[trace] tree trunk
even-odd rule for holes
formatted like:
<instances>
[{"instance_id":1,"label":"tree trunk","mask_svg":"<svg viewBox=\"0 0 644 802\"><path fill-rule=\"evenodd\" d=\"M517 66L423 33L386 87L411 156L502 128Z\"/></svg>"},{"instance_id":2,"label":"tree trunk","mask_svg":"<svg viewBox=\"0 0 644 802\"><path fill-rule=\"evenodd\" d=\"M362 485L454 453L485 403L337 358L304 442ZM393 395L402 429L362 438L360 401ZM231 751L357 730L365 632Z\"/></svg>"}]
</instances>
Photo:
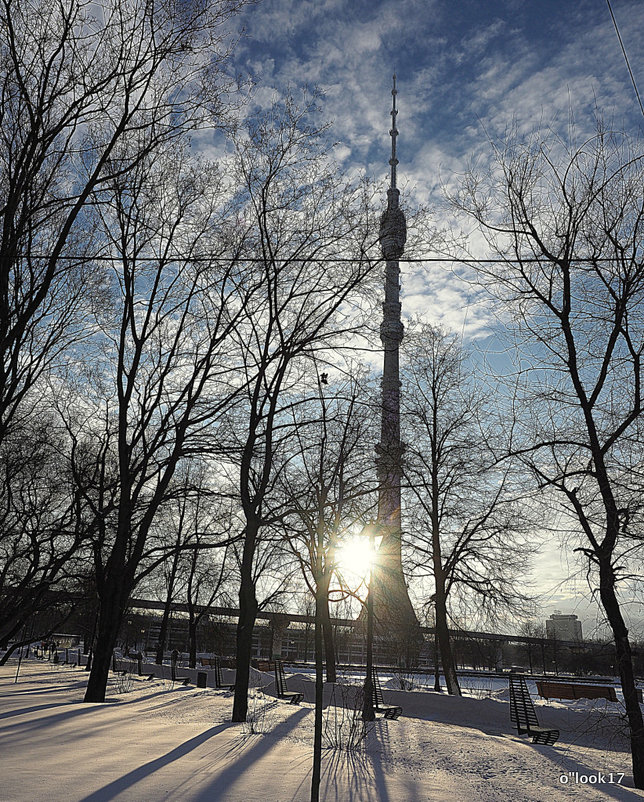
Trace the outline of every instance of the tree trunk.
<instances>
[{"instance_id":1,"label":"tree trunk","mask_svg":"<svg viewBox=\"0 0 644 802\"><path fill-rule=\"evenodd\" d=\"M323 609L323 615L325 618L322 623L326 669L326 682L333 683L337 682L335 646L333 634L333 630L327 606L326 615Z\"/></svg>"},{"instance_id":2,"label":"tree trunk","mask_svg":"<svg viewBox=\"0 0 644 802\"><path fill-rule=\"evenodd\" d=\"M156 650L155 663L159 665L163 664L163 658L167 637L167 633L171 610L171 606L174 592L174 587L178 566L179 558L178 539L176 543L177 549L173 556L170 573L168 580L167 591Z\"/></svg>"},{"instance_id":3,"label":"tree trunk","mask_svg":"<svg viewBox=\"0 0 644 802\"><path fill-rule=\"evenodd\" d=\"M98 623L98 619L99 613L97 608L93 612L93 621L91 634L87 643L88 648L85 651L85 640L84 643L84 652L87 656L87 662L85 666L85 671L90 673L91 669L94 651L95 647L96 635Z\"/></svg>"},{"instance_id":4,"label":"tree trunk","mask_svg":"<svg viewBox=\"0 0 644 802\"><path fill-rule=\"evenodd\" d=\"M440 573L436 578L436 594L435 598L436 614L436 632L440 650L442 666L448 693L451 695L461 695L451 644L447 619L447 611L443 579Z\"/></svg>"},{"instance_id":5,"label":"tree trunk","mask_svg":"<svg viewBox=\"0 0 644 802\"><path fill-rule=\"evenodd\" d=\"M432 441L431 508L432 561L435 584L435 615L436 637L440 649L442 666L448 694L461 696L450 639L447 616L447 604L446 579L443 565L439 507L440 494L439 471L439 460L434 439ZM438 410L436 402L433 408L433 433L438 432Z\"/></svg>"},{"instance_id":6,"label":"tree trunk","mask_svg":"<svg viewBox=\"0 0 644 802\"><path fill-rule=\"evenodd\" d=\"M118 518L114 542L110 550L101 579L97 579L98 617L92 661L84 701L104 703L110 667L120 628L129 596L133 588L133 576L132 565L136 565L132 549L132 477L129 470L129 445L127 441L128 423L128 398L122 395L119 386L118 428L119 495ZM123 367L119 362L119 371Z\"/></svg>"},{"instance_id":7,"label":"tree trunk","mask_svg":"<svg viewBox=\"0 0 644 802\"><path fill-rule=\"evenodd\" d=\"M83 654L86 655L91 651L96 633L97 620L98 614L96 608L91 611L92 624L91 629L86 628L83 634Z\"/></svg>"},{"instance_id":8,"label":"tree trunk","mask_svg":"<svg viewBox=\"0 0 644 802\"><path fill-rule=\"evenodd\" d=\"M169 590L164 606L156 649L155 659L155 663L159 665L163 664L163 659L166 642L172 599L172 591Z\"/></svg>"},{"instance_id":9,"label":"tree trunk","mask_svg":"<svg viewBox=\"0 0 644 802\"><path fill-rule=\"evenodd\" d=\"M113 593L101 600L101 604L98 617L97 634L95 641L91 667L84 699L85 702L104 702L108 677L114 649L115 648L124 610L120 602L120 594Z\"/></svg>"},{"instance_id":10,"label":"tree trunk","mask_svg":"<svg viewBox=\"0 0 644 802\"><path fill-rule=\"evenodd\" d=\"M197 636L197 627L198 623L197 618L191 617L188 626L189 648L189 667L193 669L196 668Z\"/></svg>"},{"instance_id":11,"label":"tree trunk","mask_svg":"<svg viewBox=\"0 0 644 802\"><path fill-rule=\"evenodd\" d=\"M627 630L615 592L615 576L609 557L600 558L600 595L614 638L618 668L630 734L634 786L639 789L644 789L644 722L637 695L633 667L632 654Z\"/></svg>"},{"instance_id":12,"label":"tree trunk","mask_svg":"<svg viewBox=\"0 0 644 802\"><path fill-rule=\"evenodd\" d=\"M363 692L363 702L362 721L375 721L373 677L372 675L373 667L374 614L374 602L372 590L373 572L370 578L369 587L366 603L367 622L366 633L366 663L365 680ZM373 538L371 538L370 546L373 545Z\"/></svg>"},{"instance_id":13,"label":"tree trunk","mask_svg":"<svg viewBox=\"0 0 644 802\"><path fill-rule=\"evenodd\" d=\"M248 708L248 693L253 632L258 607L250 564L242 564L239 598L240 605L236 641L236 667L235 692L232 719L233 722L245 722ZM245 548L244 557L245 562L247 550Z\"/></svg>"},{"instance_id":14,"label":"tree trunk","mask_svg":"<svg viewBox=\"0 0 644 802\"><path fill-rule=\"evenodd\" d=\"M24 643L15 642L9 647L4 655L0 659L0 666L4 666L15 651L21 647Z\"/></svg>"}]
</instances>

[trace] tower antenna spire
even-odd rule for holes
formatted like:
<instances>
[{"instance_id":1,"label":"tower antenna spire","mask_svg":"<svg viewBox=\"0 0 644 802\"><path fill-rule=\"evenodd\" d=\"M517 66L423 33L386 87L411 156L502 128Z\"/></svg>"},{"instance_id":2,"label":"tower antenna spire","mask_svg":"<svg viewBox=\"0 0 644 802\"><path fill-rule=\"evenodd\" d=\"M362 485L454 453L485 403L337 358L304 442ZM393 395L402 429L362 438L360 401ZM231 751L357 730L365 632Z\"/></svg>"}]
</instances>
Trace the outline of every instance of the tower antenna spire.
<instances>
[{"instance_id":1,"label":"tower antenna spire","mask_svg":"<svg viewBox=\"0 0 644 802\"><path fill-rule=\"evenodd\" d=\"M396 98L397 94L396 81L396 73L393 74L392 103L391 117L392 123L390 131L391 141L391 157L389 161L391 168L391 172L390 189L395 190L397 187L397 173L396 169L399 162L396 155L396 138L399 132L397 131L396 120L398 112L396 106Z\"/></svg>"}]
</instances>

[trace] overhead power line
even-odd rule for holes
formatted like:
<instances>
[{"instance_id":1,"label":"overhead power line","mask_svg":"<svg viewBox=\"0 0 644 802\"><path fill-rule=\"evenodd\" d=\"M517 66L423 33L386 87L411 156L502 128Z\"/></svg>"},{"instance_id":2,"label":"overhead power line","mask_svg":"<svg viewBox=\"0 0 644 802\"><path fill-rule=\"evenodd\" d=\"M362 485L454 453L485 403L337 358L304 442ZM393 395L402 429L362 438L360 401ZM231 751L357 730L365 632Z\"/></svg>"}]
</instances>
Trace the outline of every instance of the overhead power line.
<instances>
[{"instance_id":1,"label":"overhead power line","mask_svg":"<svg viewBox=\"0 0 644 802\"><path fill-rule=\"evenodd\" d=\"M385 263L385 258L352 257L322 258L298 257L289 257L265 259L258 257L216 257L212 256L190 257L176 255L172 257L165 257L161 260L154 256L139 256L136 261L143 262L163 261L164 265L179 262L199 264L206 263L249 263L253 264L270 263L278 264L295 263L330 264L352 264L362 261L369 261L374 264ZM487 258L439 256L431 257L407 257L401 256L397 261L404 263L445 263L468 264L497 264L506 263L527 264L552 263L552 259L534 257L518 258L503 257ZM89 256L71 255L60 255L56 261L109 262L121 262L123 257L104 255ZM585 263L602 264L614 262L614 258L608 257L602 258L581 256L566 259L567 263ZM31 260L46 260L50 257L45 255L29 254Z\"/></svg>"},{"instance_id":2,"label":"overhead power line","mask_svg":"<svg viewBox=\"0 0 644 802\"><path fill-rule=\"evenodd\" d=\"M611 5L610 0L606 0L608 7L619 42L626 64L643 117L644 115L644 108L629 61L617 23Z\"/></svg>"}]
</instances>

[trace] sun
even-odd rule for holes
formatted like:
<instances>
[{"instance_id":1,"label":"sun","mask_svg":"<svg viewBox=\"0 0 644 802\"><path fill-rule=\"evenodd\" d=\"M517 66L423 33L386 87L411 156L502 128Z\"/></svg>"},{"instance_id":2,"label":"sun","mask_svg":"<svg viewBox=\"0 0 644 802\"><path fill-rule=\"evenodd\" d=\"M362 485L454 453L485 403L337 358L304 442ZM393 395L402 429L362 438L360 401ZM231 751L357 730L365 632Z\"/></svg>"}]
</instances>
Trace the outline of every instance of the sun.
<instances>
[{"instance_id":1,"label":"sun","mask_svg":"<svg viewBox=\"0 0 644 802\"><path fill-rule=\"evenodd\" d=\"M376 556L376 552L369 540L365 535L352 535L342 542L336 550L336 562L338 573L346 580L354 584L368 582L370 572Z\"/></svg>"}]
</instances>

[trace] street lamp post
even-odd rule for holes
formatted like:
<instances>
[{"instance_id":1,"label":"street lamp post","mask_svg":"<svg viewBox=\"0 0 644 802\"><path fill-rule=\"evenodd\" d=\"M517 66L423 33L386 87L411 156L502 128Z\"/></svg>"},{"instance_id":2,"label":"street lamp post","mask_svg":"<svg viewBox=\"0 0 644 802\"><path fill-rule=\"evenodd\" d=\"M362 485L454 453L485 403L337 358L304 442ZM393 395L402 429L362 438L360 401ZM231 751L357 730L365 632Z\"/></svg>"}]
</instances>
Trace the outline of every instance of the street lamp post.
<instances>
[{"instance_id":1,"label":"street lamp post","mask_svg":"<svg viewBox=\"0 0 644 802\"><path fill-rule=\"evenodd\" d=\"M372 581L374 576L375 544L375 527L373 523L368 526L369 541L371 558L371 563L369 575L369 583L366 604L367 629L366 634L366 674L364 686L364 693L362 719L364 721L371 721L375 720L373 684L373 637L374 623L373 594Z\"/></svg>"}]
</instances>

